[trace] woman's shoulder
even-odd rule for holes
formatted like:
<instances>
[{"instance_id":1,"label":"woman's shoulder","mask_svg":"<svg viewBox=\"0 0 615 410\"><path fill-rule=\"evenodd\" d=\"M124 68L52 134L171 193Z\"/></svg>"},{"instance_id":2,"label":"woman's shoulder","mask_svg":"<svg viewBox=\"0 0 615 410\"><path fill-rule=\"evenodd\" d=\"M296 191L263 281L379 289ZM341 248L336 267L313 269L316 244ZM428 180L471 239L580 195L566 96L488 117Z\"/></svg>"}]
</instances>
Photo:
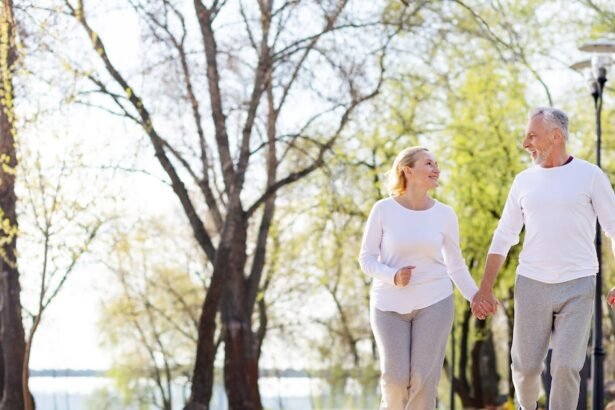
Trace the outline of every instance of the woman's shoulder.
<instances>
[{"instance_id":1,"label":"woman's shoulder","mask_svg":"<svg viewBox=\"0 0 615 410\"><path fill-rule=\"evenodd\" d=\"M393 202L394 201L393 197L385 197L375 202L373 206L374 209L379 209L388 207L392 205L394 205Z\"/></svg>"},{"instance_id":2,"label":"woman's shoulder","mask_svg":"<svg viewBox=\"0 0 615 410\"><path fill-rule=\"evenodd\" d=\"M440 210L444 212L451 213L455 214L455 211L453 207L445 203L440 201L441 200L434 199L435 203L434 206L438 208Z\"/></svg>"},{"instance_id":3,"label":"woman's shoulder","mask_svg":"<svg viewBox=\"0 0 615 410\"><path fill-rule=\"evenodd\" d=\"M437 200L435 200L436 202L434 206L436 209L438 211L443 215L449 218L457 219L457 215L456 212L453 207Z\"/></svg>"}]
</instances>

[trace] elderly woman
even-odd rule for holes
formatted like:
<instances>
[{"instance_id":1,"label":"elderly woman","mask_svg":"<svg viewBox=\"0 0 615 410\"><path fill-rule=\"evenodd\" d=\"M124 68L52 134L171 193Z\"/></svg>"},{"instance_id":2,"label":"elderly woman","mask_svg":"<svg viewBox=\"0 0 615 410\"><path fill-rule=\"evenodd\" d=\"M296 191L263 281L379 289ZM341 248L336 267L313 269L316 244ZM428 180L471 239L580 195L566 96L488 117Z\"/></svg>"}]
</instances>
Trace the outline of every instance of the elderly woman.
<instances>
[{"instance_id":1,"label":"elderly woman","mask_svg":"<svg viewBox=\"0 0 615 410\"><path fill-rule=\"evenodd\" d=\"M359 258L361 269L374 278L370 296L370 322L379 350L381 373L381 409L433 410L436 405L436 390L444 359L446 344L453 323L454 311L453 288L449 276L467 300L471 301L478 289L471 276L460 251L458 221L454 210L429 196L429 192L437 187L440 171L433 155L424 147L413 147L404 150L397 157L389 173L391 197L379 201L374 205L367 222Z\"/></svg>"}]
</instances>

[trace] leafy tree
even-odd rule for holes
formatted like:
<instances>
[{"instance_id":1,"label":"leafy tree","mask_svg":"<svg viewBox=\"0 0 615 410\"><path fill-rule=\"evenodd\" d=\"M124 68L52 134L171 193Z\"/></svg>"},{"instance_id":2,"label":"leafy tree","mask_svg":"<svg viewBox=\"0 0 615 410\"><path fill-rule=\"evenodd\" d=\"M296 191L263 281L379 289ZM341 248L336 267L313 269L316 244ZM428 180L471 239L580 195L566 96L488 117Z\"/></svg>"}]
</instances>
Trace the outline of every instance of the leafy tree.
<instances>
[{"instance_id":1,"label":"leafy tree","mask_svg":"<svg viewBox=\"0 0 615 410\"><path fill-rule=\"evenodd\" d=\"M204 291L202 269L204 261L198 260L195 246L189 235L180 240L180 231L175 230L170 221L154 220L143 220L133 224L118 223L113 237L107 266L114 273L120 288L115 288L113 297L106 300L100 323L104 344L114 352L114 363L110 373L122 393L125 403L168 410L174 409L173 404L182 401L183 396L176 396L190 380L191 365L194 360L194 345L197 339L199 310ZM175 256L169 259L161 255L159 250L164 248Z\"/></svg>"}]
</instances>

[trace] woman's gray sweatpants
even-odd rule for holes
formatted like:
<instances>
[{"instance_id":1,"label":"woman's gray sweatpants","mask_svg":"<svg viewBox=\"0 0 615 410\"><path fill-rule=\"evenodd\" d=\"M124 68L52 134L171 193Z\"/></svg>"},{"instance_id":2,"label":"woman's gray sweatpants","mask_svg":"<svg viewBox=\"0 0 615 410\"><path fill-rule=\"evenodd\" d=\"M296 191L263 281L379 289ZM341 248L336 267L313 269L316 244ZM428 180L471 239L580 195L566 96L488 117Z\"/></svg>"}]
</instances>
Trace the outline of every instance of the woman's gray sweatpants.
<instances>
[{"instance_id":1,"label":"woman's gray sweatpants","mask_svg":"<svg viewBox=\"0 0 615 410\"><path fill-rule=\"evenodd\" d=\"M436 391L443 364L447 340L452 326L454 314L454 302L452 295L430 306L405 314L381 311L373 307L371 309L371 325L379 350L381 374L381 410L433 410L436 405Z\"/></svg>"},{"instance_id":2,"label":"woman's gray sweatpants","mask_svg":"<svg viewBox=\"0 0 615 410\"><path fill-rule=\"evenodd\" d=\"M595 276L589 276L561 283L551 284L536 281L518 274L515 289L515 307L512 349L512 376L518 401L523 410L534 410L539 396L540 376L550 342L552 348L551 373L550 408L560 410L576 409L579 392L580 377L579 373L583 366L589 337L595 287Z\"/></svg>"}]
</instances>

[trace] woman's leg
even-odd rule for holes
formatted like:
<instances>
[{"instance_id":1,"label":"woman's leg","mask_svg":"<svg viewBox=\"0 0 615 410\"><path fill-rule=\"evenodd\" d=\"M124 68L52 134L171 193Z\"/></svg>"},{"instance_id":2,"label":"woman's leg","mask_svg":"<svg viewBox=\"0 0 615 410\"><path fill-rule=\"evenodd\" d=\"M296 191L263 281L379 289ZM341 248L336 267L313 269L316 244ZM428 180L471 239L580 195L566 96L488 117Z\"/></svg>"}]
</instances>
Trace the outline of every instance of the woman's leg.
<instances>
[{"instance_id":1,"label":"woman's leg","mask_svg":"<svg viewBox=\"0 0 615 410\"><path fill-rule=\"evenodd\" d=\"M380 408L382 410L404 410L408 399L408 388L410 376L410 339L411 327L409 315L403 315L393 312L385 312L372 307L370 317L371 326L378 347L381 373L380 381L382 398Z\"/></svg>"},{"instance_id":2,"label":"woman's leg","mask_svg":"<svg viewBox=\"0 0 615 410\"><path fill-rule=\"evenodd\" d=\"M451 330L454 316L454 300L452 295L447 298L428 307L418 310L412 322L410 368L410 382L409 399L406 409L410 410L435 410L436 402L437 386L442 369L448 337Z\"/></svg>"}]
</instances>

